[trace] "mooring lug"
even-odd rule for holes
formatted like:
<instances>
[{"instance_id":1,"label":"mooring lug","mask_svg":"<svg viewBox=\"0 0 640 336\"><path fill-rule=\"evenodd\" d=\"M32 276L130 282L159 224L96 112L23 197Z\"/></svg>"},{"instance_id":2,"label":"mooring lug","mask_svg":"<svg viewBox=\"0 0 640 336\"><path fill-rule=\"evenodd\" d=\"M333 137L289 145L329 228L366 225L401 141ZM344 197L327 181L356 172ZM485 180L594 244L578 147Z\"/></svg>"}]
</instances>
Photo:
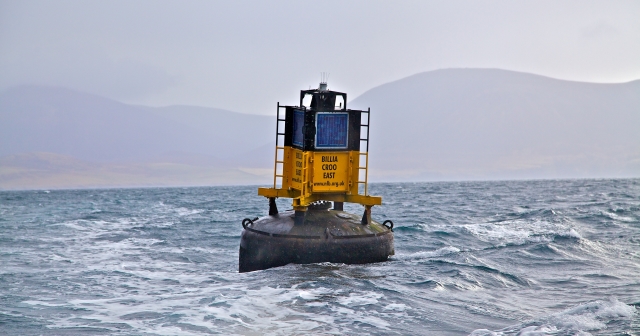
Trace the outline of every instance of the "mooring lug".
<instances>
[{"instance_id":1,"label":"mooring lug","mask_svg":"<svg viewBox=\"0 0 640 336\"><path fill-rule=\"evenodd\" d=\"M243 218L242 225L245 230L249 224L253 225L253 220L249 218L245 218L244 220Z\"/></svg>"},{"instance_id":2,"label":"mooring lug","mask_svg":"<svg viewBox=\"0 0 640 336\"><path fill-rule=\"evenodd\" d=\"M392 232L393 232L393 228L394 226L393 222L390 220L386 220L381 224L384 226ZM388 227L387 223L391 224Z\"/></svg>"}]
</instances>

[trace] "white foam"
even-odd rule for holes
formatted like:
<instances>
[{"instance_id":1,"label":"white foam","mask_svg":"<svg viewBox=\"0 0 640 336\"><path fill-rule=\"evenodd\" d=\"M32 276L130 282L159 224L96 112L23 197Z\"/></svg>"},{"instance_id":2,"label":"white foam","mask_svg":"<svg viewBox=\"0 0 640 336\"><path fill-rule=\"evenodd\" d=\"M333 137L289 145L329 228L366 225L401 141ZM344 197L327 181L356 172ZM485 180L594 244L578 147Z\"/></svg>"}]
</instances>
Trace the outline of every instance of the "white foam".
<instances>
[{"instance_id":1,"label":"white foam","mask_svg":"<svg viewBox=\"0 0 640 336\"><path fill-rule=\"evenodd\" d=\"M485 329L479 329L474 331L469 335L478 336L524 335L531 336L557 334L589 335L589 331L596 331L606 329L609 322L616 320L628 320L634 317L636 313L636 308L619 301L614 297L609 300L588 302L565 310L557 313L518 325L509 327L496 331L492 331Z\"/></svg>"},{"instance_id":2,"label":"white foam","mask_svg":"<svg viewBox=\"0 0 640 336\"><path fill-rule=\"evenodd\" d=\"M411 308L404 304L393 303L395 304L390 304L384 307L384 311L385 310L399 311L402 312Z\"/></svg>"},{"instance_id":3,"label":"white foam","mask_svg":"<svg viewBox=\"0 0 640 336\"><path fill-rule=\"evenodd\" d=\"M421 251L408 254L398 254L392 257L393 259L402 260L416 260L425 259L444 256L446 255L460 252L460 249L452 246L445 246L447 247L440 248L436 250L430 251Z\"/></svg>"},{"instance_id":4,"label":"white foam","mask_svg":"<svg viewBox=\"0 0 640 336\"><path fill-rule=\"evenodd\" d=\"M608 211L601 211L602 214L616 221L629 222L634 222L637 220L633 218L632 217L622 216L619 215Z\"/></svg>"},{"instance_id":5,"label":"white foam","mask_svg":"<svg viewBox=\"0 0 640 336\"><path fill-rule=\"evenodd\" d=\"M552 223L545 221L537 221L533 222L522 220L514 220L495 223L467 224L462 226L463 229L477 237L480 240L491 243L497 246L514 245L522 245L527 243L548 242L553 240L555 236L569 237L573 238L582 239L582 237L576 229L565 224L556 223Z\"/></svg>"},{"instance_id":6,"label":"white foam","mask_svg":"<svg viewBox=\"0 0 640 336\"><path fill-rule=\"evenodd\" d=\"M584 239L575 229L572 228L563 236L568 237L579 239L581 240Z\"/></svg>"},{"instance_id":7,"label":"white foam","mask_svg":"<svg viewBox=\"0 0 640 336\"><path fill-rule=\"evenodd\" d=\"M541 326L534 326L523 328L523 329L519 331L518 335L521 336L544 336L548 335L552 333L557 333L559 330L554 326L550 326L545 325Z\"/></svg>"},{"instance_id":8,"label":"white foam","mask_svg":"<svg viewBox=\"0 0 640 336\"><path fill-rule=\"evenodd\" d=\"M505 334L501 332L496 332L486 329L478 329L473 331L468 335L471 336L502 336Z\"/></svg>"},{"instance_id":9,"label":"white foam","mask_svg":"<svg viewBox=\"0 0 640 336\"><path fill-rule=\"evenodd\" d=\"M46 302L48 301L34 300L27 300L22 302L30 305L34 305L52 307L58 307L66 305L64 304L56 303Z\"/></svg>"},{"instance_id":10,"label":"white foam","mask_svg":"<svg viewBox=\"0 0 640 336\"><path fill-rule=\"evenodd\" d=\"M386 302L382 310L363 308L380 303L384 298L383 294L371 291L345 293L342 289L330 289L322 287L314 287L312 283L306 282L304 288L299 284L288 287L274 287L266 286L255 289L246 288L241 279L247 275L235 273L233 281L206 286L163 283L152 279L128 278L111 279L103 277L91 278L99 283L96 287L108 287L115 279L122 286L136 289L126 292L111 292L110 298L81 299L65 302L64 306L78 312L78 315L53 320L49 328L82 327L96 327L102 325L109 331L112 324L127 324L134 332L168 335L178 334L187 335L203 334L202 328L224 332L224 334L254 334L277 335L298 334L304 332L340 334L361 325L367 325L383 330L388 329L390 317L402 317L409 308L403 303ZM168 315L179 316L180 326L192 326L193 330L158 322L158 316ZM202 300L203 298L214 298L214 302ZM145 316L149 311L159 315ZM225 273L214 273L217 278ZM32 300L29 304L42 304ZM314 307L322 307L321 313Z\"/></svg>"},{"instance_id":11,"label":"white foam","mask_svg":"<svg viewBox=\"0 0 640 336\"><path fill-rule=\"evenodd\" d=\"M205 211L201 209L190 209L183 207L179 207L168 205L163 202L159 202L159 204L154 207L155 210L165 214L175 215L178 217L184 217L193 215L198 214Z\"/></svg>"},{"instance_id":12,"label":"white foam","mask_svg":"<svg viewBox=\"0 0 640 336\"><path fill-rule=\"evenodd\" d=\"M374 304L378 303L378 299L384 295L374 292L369 292L365 293L352 293L347 297L338 298L337 302L342 305L351 307L354 306L367 305Z\"/></svg>"}]
</instances>

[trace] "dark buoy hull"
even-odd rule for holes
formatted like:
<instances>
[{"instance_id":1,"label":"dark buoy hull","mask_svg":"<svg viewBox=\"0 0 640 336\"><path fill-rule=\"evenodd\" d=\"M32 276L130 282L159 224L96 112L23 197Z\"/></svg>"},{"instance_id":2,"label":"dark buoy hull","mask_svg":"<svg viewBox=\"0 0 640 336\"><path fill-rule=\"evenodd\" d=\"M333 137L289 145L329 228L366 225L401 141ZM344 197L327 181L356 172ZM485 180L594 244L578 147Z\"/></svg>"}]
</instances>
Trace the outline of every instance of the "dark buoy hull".
<instances>
[{"instance_id":1,"label":"dark buoy hull","mask_svg":"<svg viewBox=\"0 0 640 336\"><path fill-rule=\"evenodd\" d=\"M281 266L293 263L303 264L310 263L327 262L351 264L360 264L386 261L390 255L394 254L393 232L386 227L374 221L366 225L361 224L359 217L342 211L330 210L307 211L303 223L294 224L294 211L285 212L274 216L263 217L246 226L242 234L239 255L239 272L247 272Z\"/></svg>"}]
</instances>

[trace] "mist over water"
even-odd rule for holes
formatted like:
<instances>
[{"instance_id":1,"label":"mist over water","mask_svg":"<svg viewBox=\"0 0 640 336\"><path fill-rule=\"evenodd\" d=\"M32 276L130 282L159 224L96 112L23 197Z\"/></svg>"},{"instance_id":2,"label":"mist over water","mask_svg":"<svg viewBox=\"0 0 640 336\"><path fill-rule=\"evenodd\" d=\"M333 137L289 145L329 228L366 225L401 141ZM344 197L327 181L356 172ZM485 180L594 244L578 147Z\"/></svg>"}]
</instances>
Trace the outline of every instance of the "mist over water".
<instances>
[{"instance_id":1,"label":"mist over water","mask_svg":"<svg viewBox=\"0 0 640 336\"><path fill-rule=\"evenodd\" d=\"M242 218L266 215L267 200L257 196L255 187L10 191L0 193L0 333L72 335L103 334L134 335L258 335L323 334L434 335L632 335L640 333L640 183L639 179L536 181L409 183L372 184L369 192L383 196L383 206L373 208L374 219L395 221L395 254L389 262L364 265L323 264L295 265L242 274L236 273ZM360 214L361 206L345 205L345 210ZM289 200L278 200L280 210L289 209Z\"/></svg>"}]
</instances>

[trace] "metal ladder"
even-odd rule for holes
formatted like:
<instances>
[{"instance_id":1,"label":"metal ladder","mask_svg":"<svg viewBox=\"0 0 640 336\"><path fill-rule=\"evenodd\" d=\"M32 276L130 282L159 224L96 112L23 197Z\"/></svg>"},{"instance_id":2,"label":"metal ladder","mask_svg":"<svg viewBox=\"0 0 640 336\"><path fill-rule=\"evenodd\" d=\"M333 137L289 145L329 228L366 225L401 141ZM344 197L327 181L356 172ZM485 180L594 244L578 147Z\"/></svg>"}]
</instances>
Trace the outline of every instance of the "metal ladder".
<instances>
[{"instance_id":1,"label":"metal ladder","mask_svg":"<svg viewBox=\"0 0 640 336\"><path fill-rule=\"evenodd\" d=\"M280 117L280 109L285 107L280 105L278 101L277 106L277 110L276 133L276 142L275 151L274 170L273 189L277 188L277 178L280 178L280 184L282 187L282 182L284 171L284 158L285 152L284 153L285 146L279 146L279 136L284 136L284 133L279 133L280 127L279 128L280 122L284 122L286 117L282 119ZM278 164L281 164L282 172L281 174L278 174ZM278 160L279 150L282 154L282 160Z\"/></svg>"},{"instance_id":2,"label":"metal ladder","mask_svg":"<svg viewBox=\"0 0 640 336\"><path fill-rule=\"evenodd\" d=\"M365 112L363 111L362 113L367 113L367 124L362 124L362 119L360 124L361 130L361 135L360 141L366 141L366 151L364 152L361 150L359 153L360 157L359 161L358 174L358 188L362 184L364 184L364 195L367 196L368 194L368 152L369 148L370 112L370 108ZM362 127L366 127L367 131L366 132L366 139L362 139ZM365 172L364 178L364 182L360 180L360 172L363 168ZM361 167L362 156L365 156L365 165Z\"/></svg>"}]
</instances>

